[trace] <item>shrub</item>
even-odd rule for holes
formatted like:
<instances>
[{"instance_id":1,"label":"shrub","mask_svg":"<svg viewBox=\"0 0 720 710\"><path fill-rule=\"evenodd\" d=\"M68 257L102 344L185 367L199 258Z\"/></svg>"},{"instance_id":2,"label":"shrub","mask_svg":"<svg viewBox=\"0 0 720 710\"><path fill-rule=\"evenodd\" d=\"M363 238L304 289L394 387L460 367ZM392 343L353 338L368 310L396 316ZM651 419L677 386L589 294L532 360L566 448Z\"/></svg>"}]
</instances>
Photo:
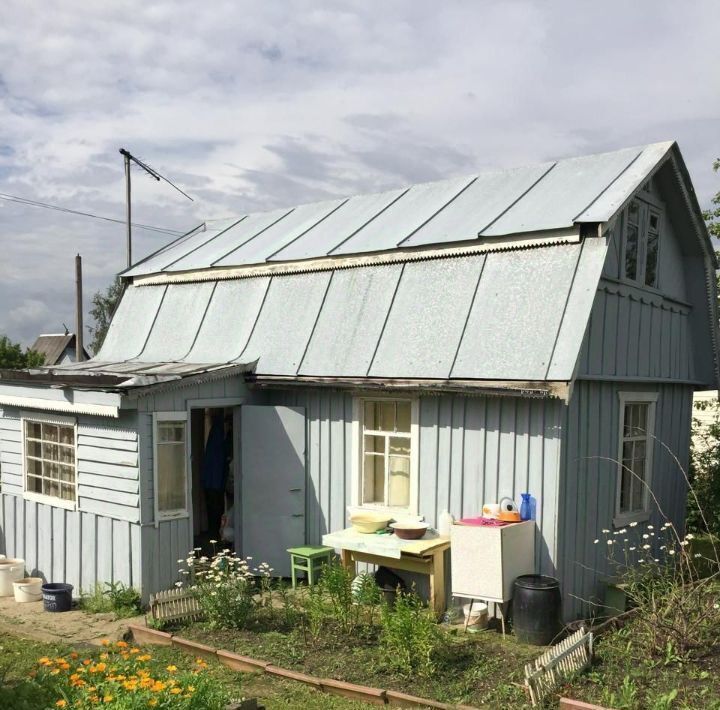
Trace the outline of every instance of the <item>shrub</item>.
<instances>
[{"instance_id":1,"label":"shrub","mask_svg":"<svg viewBox=\"0 0 720 710\"><path fill-rule=\"evenodd\" d=\"M142 610L140 593L133 588L127 586L121 582L101 584L96 582L91 592L82 595L80 602L82 608L90 613L114 613L119 619L140 614Z\"/></svg>"},{"instance_id":2,"label":"shrub","mask_svg":"<svg viewBox=\"0 0 720 710\"><path fill-rule=\"evenodd\" d=\"M112 645L105 640L106 650L96 658L80 658L77 653L55 658L44 657L39 660L33 682L53 698L50 708L75 708L85 710L99 706L127 710L138 710L150 707L190 710L221 710L229 699L220 685L211 681L205 673L206 663L200 659L195 660L192 669L179 669L175 666L155 662L150 654L144 653L139 648L120 641Z\"/></svg>"},{"instance_id":3,"label":"shrub","mask_svg":"<svg viewBox=\"0 0 720 710\"><path fill-rule=\"evenodd\" d=\"M639 526L635 523L612 533L606 529L604 543L610 551L609 557L625 587L626 592L634 609L636 639L647 654L673 660L681 660L692 654L696 655L713 649L720 641L720 564L717 560L692 551L693 533L681 538L671 522L666 522L657 531L653 525ZM699 562L710 574L700 575Z\"/></svg>"},{"instance_id":4,"label":"shrub","mask_svg":"<svg viewBox=\"0 0 720 710\"><path fill-rule=\"evenodd\" d=\"M414 674L428 678L435 672L436 660L444 644L443 631L438 627L434 613L425 607L417 595L412 592L408 593L398 592L394 606L387 604L383 605L381 615L381 631L380 640L388 665L405 675L410 676Z\"/></svg>"}]
</instances>

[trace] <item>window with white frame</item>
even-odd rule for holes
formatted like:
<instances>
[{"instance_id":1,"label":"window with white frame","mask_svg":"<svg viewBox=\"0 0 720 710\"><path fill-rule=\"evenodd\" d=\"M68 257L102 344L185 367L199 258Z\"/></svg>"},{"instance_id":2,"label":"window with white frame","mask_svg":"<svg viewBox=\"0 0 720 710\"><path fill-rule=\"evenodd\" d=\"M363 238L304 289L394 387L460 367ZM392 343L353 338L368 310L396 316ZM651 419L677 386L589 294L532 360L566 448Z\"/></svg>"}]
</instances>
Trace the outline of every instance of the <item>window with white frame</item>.
<instances>
[{"instance_id":1,"label":"window with white frame","mask_svg":"<svg viewBox=\"0 0 720 710\"><path fill-rule=\"evenodd\" d=\"M187 515L187 491L188 487L187 474L187 416L183 413L155 413L154 439L155 443L154 454L155 505L158 519L169 518Z\"/></svg>"},{"instance_id":2,"label":"window with white frame","mask_svg":"<svg viewBox=\"0 0 720 710\"><path fill-rule=\"evenodd\" d=\"M658 259L660 243L661 219L661 212L659 208L642 200L635 199L629 204L625 217L625 237L623 274L626 279L655 288L658 284Z\"/></svg>"},{"instance_id":3,"label":"window with white frame","mask_svg":"<svg viewBox=\"0 0 720 710\"><path fill-rule=\"evenodd\" d=\"M54 498L74 503L76 499L76 431L74 422L63 423L50 420L23 419L23 438L25 489L26 493Z\"/></svg>"},{"instance_id":4,"label":"window with white frame","mask_svg":"<svg viewBox=\"0 0 720 710\"><path fill-rule=\"evenodd\" d=\"M411 495L414 488L412 478L413 474L412 455L413 438L412 433L412 410L413 404L411 400L365 399L361 401L360 504L365 505L398 508L409 508L411 504Z\"/></svg>"},{"instance_id":5,"label":"window with white frame","mask_svg":"<svg viewBox=\"0 0 720 710\"><path fill-rule=\"evenodd\" d=\"M654 421L657 395L653 393L620 393L620 437L617 500L617 516L622 519L645 513L648 509L648 495L651 482Z\"/></svg>"}]
</instances>

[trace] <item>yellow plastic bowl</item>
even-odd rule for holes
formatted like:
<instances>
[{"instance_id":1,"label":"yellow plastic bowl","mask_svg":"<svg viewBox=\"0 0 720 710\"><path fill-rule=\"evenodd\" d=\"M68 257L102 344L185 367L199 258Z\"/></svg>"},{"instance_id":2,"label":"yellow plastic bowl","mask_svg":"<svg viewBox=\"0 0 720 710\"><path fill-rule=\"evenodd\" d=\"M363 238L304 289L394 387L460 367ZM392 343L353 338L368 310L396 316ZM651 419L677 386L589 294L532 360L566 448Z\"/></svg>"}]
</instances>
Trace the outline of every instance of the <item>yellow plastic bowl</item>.
<instances>
[{"instance_id":1,"label":"yellow plastic bowl","mask_svg":"<svg viewBox=\"0 0 720 710\"><path fill-rule=\"evenodd\" d=\"M358 532L368 534L374 533L387 527L391 518L382 514L364 513L359 514L355 514L350 517L350 521L353 528Z\"/></svg>"}]
</instances>

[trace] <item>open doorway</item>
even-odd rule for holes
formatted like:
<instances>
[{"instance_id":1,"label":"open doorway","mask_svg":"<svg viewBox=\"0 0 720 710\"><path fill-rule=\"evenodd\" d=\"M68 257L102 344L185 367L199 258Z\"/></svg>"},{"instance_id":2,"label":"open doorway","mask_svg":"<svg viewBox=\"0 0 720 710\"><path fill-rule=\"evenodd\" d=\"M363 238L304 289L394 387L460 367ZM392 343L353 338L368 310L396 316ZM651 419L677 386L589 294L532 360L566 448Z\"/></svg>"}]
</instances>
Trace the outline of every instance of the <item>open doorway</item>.
<instances>
[{"instance_id":1,"label":"open doorway","mask_svg":"<svg viewBox=\"0 0 720 710\"><path fill-rule=\"evenodd\" d=\"M207 407L191 409L192 518L194 547L200 549L202 555L209 556L222 547L232 548L234 540L233 521L234 482L233 473L233 409L229 407Z\"/></svg>"}]
</instances>

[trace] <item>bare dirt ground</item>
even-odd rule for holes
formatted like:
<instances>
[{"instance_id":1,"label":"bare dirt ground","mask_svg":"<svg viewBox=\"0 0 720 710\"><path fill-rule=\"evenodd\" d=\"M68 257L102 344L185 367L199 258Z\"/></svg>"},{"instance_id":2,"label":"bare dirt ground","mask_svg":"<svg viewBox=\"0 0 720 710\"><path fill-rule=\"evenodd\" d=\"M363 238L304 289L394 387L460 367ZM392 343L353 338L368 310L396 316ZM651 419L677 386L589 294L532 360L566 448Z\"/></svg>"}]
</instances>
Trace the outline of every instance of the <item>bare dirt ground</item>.
<instances>
[{"instance_id":1,"label":"bare dirt ground","mask_svg":"<svg viewBox=\"0 0 720 710\"><path fill-rule=\"evenodd\" d=\"M91 614L75 609L60 613L51 613L44 611L42 601L25 603L16 603L13 597L0 597L0 634L10 633L14 635L45 642L61 642L73 644L88 644L99 645L102 639L120 640L126 632L128 623L144 623L144 616L116 620L114 614Z\"/></svg>"}]
</instances>

